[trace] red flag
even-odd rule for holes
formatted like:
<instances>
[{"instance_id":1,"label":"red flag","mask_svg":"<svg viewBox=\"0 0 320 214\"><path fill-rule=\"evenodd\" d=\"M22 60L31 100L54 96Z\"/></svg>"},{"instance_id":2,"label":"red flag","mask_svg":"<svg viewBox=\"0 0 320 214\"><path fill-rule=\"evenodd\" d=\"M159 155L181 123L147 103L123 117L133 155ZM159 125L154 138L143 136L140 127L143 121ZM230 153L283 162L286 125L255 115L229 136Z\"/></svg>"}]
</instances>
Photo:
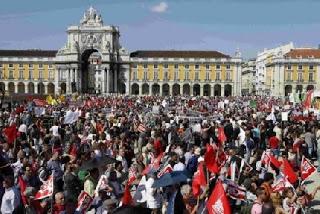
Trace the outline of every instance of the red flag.
<instances>
[{"instance_id":1,"label":"red flag","mask_svg":"<svg viewBox=\"0 0 320 214\"><path fill-rule=\"evenodd\" d=\"M26 189L27 185L23 178L21 177L23 176L19 176L18 179L18 184L20 189L21 197L22 200L24 205L28 204L27 203L27 198L24 194L24 193Z\"/></svg>"},{"instance_id":2,"label":"red flag","mask_svg":"<svg viewBox=\"0 0 320 214\"><path fill-rule=\"evenodd\" d=\"M159 178L165 174L172 172L173 170L171 166L172 165L168 165L166 166L158 173L157 177Z\"/></svg>"},{"instance_id":3,"label":"red flag","mask_svg":"<svg viewBox=\"0 0 320 214\"><path fill-rule=\"evenodd\" d=\"M207 185L206 178L203 167L203 162L200 162L198 166L198 168L194 175L192 183L192 188L193 194L196 198L197 197L200 195L200 190L201 186L205 186Z\"/></svg>"},{"instance_id":4,"label":"red flag","mask_svg":"<svg viewBox=\"0 0 320 214\"><path fill-rule=\"evenodd\" d=\"M222 144L227 140L226 136L224 132L224 128L223 127L219 127L218 130L218 139L221 144Z\"/></svg>"},{"instance_id":5,"label":"red flag","mask_svg":"<svg viewBox=\"0 0 320 214\"><path fill-rule=\"evenodd\" d=\"M281 166L282 162L277 160L272 154L269 154L270 162L277 168L279 168Z\"/></svg>"},{"instance_id":6,"label":"red flag","mask_svg":"<svg viewBox=\"0 0 320 214\"><path fill-rule=\"evenodd\" d=\"M130 188L128 184L126 184L125 187L124 196L123 194L122 201L122 205L131 205L133 204L133 200L130 192Z\"/></svg>"},{"instance_id":7,"label":"red flag","mask_svg":"<svg viewBox=\"0 0 320 214\"><path fill-rule=\"evenodd\" d=\"M284 159L282 169L282 171L285 176L291 184L294 184L298 179L298 178L291 166L289 162L287 161L289 160Z\"/></svg>"},{"instance_id":8,"label":"red flag","mask_svg":"<svg viewBox=\"0 0 320 214\"><path fill-rule=\"evenodd\" d=\"M312 173L316 171L316 168L312 165L308 159L303 156L302 159L300 168L301 174L301 178L304 180L309 177Z\"/></svg>"},{"instance_id":9,"label":"red flag","mask_svg":"<svg viewBox=\"0 0 320 214\"><path fill-rule=\"evenodd\" d=\"M158 155L158 157L152 160L151 163L152 164L150 164L143 170L142 174L145 175L149 173L151 169L152 170L153 169L154 170L158 170L160 166L161 160L164 155L163 151L162 153Z\"/></svg>"},{"instance_id":10,"label":"red flag","mask_svg":"<svg viewBox=\"0 0 320 214\"><path fill-rule=\"evenodd\" d=\"M303 104L303 106L306 110L307 109L311 108L312 98L313 90L309 90L307 93L306 98Z\"/></svg>"},{"instance_id":11,"label":"red flag","mask_svg":"<svg viewBox=\"0 0 320 214\"><path fill-rule=\"evenodd\" d=\"M36 106L43 107L49 104L44 100L38 99L34 99L33 101Z\"/></svg>"},{"instance_id":12,"label":"red flag","mask_svg":"<svg viewBox=\"0 0 320 214\"><path fill-rule=\"evenodd\" d=\"M43 199L47 197L51 197L53 193L53 177L51 174L48 179L41 185L40 190L36 193L35 198L35 200L39 200Z\"/></svg>"},{"instance_id":13,"label":"red flag","mask_svg":"<svg viewBox=\"0 0 320 214\"><path fill-rule=\"evenodd\" d=\"M204 159L206 166L210 172L217 174L220 171L218 165L217 166L216 155L216 151L214 151L213 147L211 145L207 144L207 146L206 151Z\"/></svg>"},{"instance_id":14,"label":"red flag","mask_svg":"<svg viewBox=\"0 0 320 214\"><path fill-rule=\"evenodd\" d=\"M17 137L18 136L18 132L16 126L17 125L12 125L8 127L3 130L3 131L7 138L8 143L11 144L12 144Z\"/></svg>"},{"instance_id":15,"label":"red flag","mask_svg":"<svg viewBox=\"0 0 320 214\"><path fill-rule=\"evenodd\" d=\"M224 183L227 184L227 188L226 191L231 198L238 200L245 200L246 196L246 189L244 187L240 187L238 184L231 180L225 178Z\"/></svg>"},{"instance_id":16,"label":"red flag","mask_svg":"<svg viewBox=\"0 0 320 214\"><path fill-rule=\"evenodd\" d=\"M82 214L86 213L87 209L91 206L93 199L89 194L83 191L82 191L80 195L78 197L78 202L77 206L76 211L83 213Z\"/></svg>"},{"instance_id":17,"label":"red flag","mask_svg":"<svg viewBox=\"0 0 320 214\"><path fill-rule=\"evenodd\" d=\"M286 187L292 187L292 186L289 182L285 177L281 177L273 183L272 187L272 191L275 192L283 191Z\"/></svg>"},{"instance_id":18,"label":"red flag","mask_svg":"<svg viewBox=\"0 0 320 214\"><path fill-rule=\"evenodd\" d=\"M215 186L215 187L208 200L206 206L209 214L231 214L231 211L230 204L227 197L223 186L221 182L222 181L218 181Z\"/></svg>"}]
</instances>

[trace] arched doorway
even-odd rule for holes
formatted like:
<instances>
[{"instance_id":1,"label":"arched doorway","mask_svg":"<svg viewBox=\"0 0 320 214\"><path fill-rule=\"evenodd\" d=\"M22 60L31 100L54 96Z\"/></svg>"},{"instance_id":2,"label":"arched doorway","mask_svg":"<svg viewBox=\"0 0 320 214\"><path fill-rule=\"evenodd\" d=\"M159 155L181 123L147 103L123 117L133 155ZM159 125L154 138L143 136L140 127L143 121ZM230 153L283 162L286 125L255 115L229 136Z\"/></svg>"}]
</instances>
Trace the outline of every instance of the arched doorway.
<instances>
[{"instance_id":1,"label":"arched doorway","mask_svg":"<svg viewBox=\"0 0 320 214\"><path fill-rule=\"evenodd\" d=\"M292 86L290 85L286 85L285 88L285 96L290 96L288 95L292 93Z\"/></svg>"},{"instance_id":2,"label":"arched doorway","mask_svg":"<svg viewBox=\"0 0 320 214\"><path fill-rule=\"evenodd\" d=\"M174 83L172 90L173 96L179 95L180 93L180 85L176 83L175 85Z\"/></svg>"},{"instance_id":3,"label":"arched doorway","mask_svg":"<svg viewBox=\"0 0 320 214\"><path fill-rule=\"evenodd\" d=\"M18 93L22 93L21 94L25 93L25 87L24 83L20 82L18 84Z\"/></svg>"},{"instance_id":4,"label":"arched doorway","mask_svg":"<svg viewBox=\"0 0 320 214\"><path fill-rule=\"evenodd\" d=\"M34 92L34 85L31 81L29 84L28 82L28 93L33 94Z\"/></svg>"},{"instance_id":5,"label":"arched doorway","mask_svg":"<svg viewBox=\"0 0 320 214\"><path fill-rule=\"evenodd\" d=\"M66 92L66 83L61 83L60 86L60 90L61 88L60 94L65 94Z\"/></svg>"},{"instance_id":6,"label":"arched doorway","mask_svg":"<svg viewBox=\"0 0 320 214\"><path fill-rule=\"evenodd\" d=\"M81 87L82 93L96 93L96 82L95 75L97 68L101 63L101 58L102 60L101 54L95 49L86 49L81 55ZM111 85L111 89L114 85L112 81L110 81ZM110 71L110 76L115 72ZM110 66L110 69L113 69L113 66ZM115 92L115 89L111 91Z\"/></svg>"},{"instance_id":7,"label":"arched doorway","mask_svg":"<svg viewBox=\"0 0 320 214\"><path fill-rule=\"evenodd\" d=\"M308 85L307 87L307 91L312 90L314 90L314 85Z\"/></svg>"},{"instance_id":8,"label":"arched doorway","mask_svg":"<svg viewBox=\"0 0 320 214\"><path fill-rule=\"evenodd\" d=\"M199 96L200 94L200 85L199 84L195 84L194 86L193 84L193 95L195 96Z\"/></svg>"},{"instance_id":9,"label":"arched doorway","mask_svg":"<svg viewBox=\"0 0 320 214\"><path fill-rule=\"evenodd\" d=\"M221 96L221 85L220 84L216 84L214 87L214 96Z\"/></svg>"},{"instance_id":10,"label":"arched doorway","mask_svg":"<svg viewBox=\"0 0 320 214\"><path fill-rule=\"evenodd\" d=\"M183 87L183 95L190 95L190 85L188 84L184 84Z\"/></svg>"},{"instance_id":11,"label":"arched doorway","mask_svg":"<svg viewBox=\"0 0 320 214\"><path fill-rule=\"evenodd\" d=\"M136 83L135 83L131 85L131 94L134 95L139 95L139 85Z\"/></svg>"},{"instance_id":12,"label":"arched doorway","mask_svg":"<svg viewBox=\"0 0 320 214\"><path fill-rule=\"evenodd\" d=\"M203 95L206 96L211 96L211 88L209 84L205 84L203 90Z\"/></svg>"},{"instance_id":13,"label":"arched doorway","mask_svg":"<svg viewBox=\"0 0 320 214\"><path fill-rule=\"evenodd\" d=\"M152 87L152 95L159 95L160 93L160 86L157 84L153 84Z\"/></svg>"},{"instance_id":14,"label":"arched doorway","mask_svg":"<svg viewBox=\"0 0 320 214\"><path fill-rule=\"evenodd\" d=\"M162 85L162 95L164 96L168 96L170 93L170 86L169 85L165 83L165 84Z\"/></svg>"},{"instance_id":15,"label":"arched doorway","mask_svg":"<svg viewBox=\"0 0 320 214\"><path fill-rule=\"evenodd\" d=\"M53 83L49 83L48 86L48 94L54 94L55 92L55 85Z\"/></svg>"},{"instance_id":16,"label":"arched doorway","mask_svg":"<svg viewBox=\"0 0 320 214\"><path fill-rule=\"evenodd\" d=\"M5 83L1 82L0 83L0 92L5 92Z\"/></svg>"},{"instance_id":17,"label":"arched doorway","mask_svg":"<svg viewBox=\"0 0 320 214\"><path fill-rule=\"evenodd\" d=\"M15 92L15 87L13 82L9 82L8 86L8 90L10 94L16 93Z\"/></svg>"},{"instance_id":18,"label":"arched doorway","mask_svg":"<svg viewBox=\"0 0 320 214\"><path fill-rule=\"evenodd\" d=\"M142 86L142 94L144 95L148 95L149 93L149 85L146 83L145 82Z\"/></svg>"},{"instance_id":19,"label":"arched doorway","mask_svg":"<svg viewBox=\"0 0 320 214\"><path fill-rule=\"evenodd\" d=\"M45 87L43 83L41 82L39 83L38 84L38 94L42 94L41 95L45 94Z\"/></svg>"},{"instance_id":20,"label":"arched doorway","mask_svg":"<svg viewBox=\"0 0 320 214\"><path fill-rule=\"evenodd\" d=\"M296 88L296 92L298 93L302 93L303 91L303 86L301 85L297 85Z\"/></svg>"},{"instance_id":21,"label":"arched doorway","mask_svg":"<svg viewBox=\"0 0 320 214\"><path fill-rule=\"evenodd\" d=\"M120 81L118 90L120 94L125 94L126 92L126 84L122 82L121 83Z\"/></svg>"},{"instance_id":22,"label":"arched doorway","mask_svg":"<svg viewBox=\"0 0 320 214\"><path fill-rule=\"evenodd\" d=\"M232 96L232 86L230 84L226 84L228 85L225 85L224 91L224 95L225 97Z\"/></svg>"}]
</instances>

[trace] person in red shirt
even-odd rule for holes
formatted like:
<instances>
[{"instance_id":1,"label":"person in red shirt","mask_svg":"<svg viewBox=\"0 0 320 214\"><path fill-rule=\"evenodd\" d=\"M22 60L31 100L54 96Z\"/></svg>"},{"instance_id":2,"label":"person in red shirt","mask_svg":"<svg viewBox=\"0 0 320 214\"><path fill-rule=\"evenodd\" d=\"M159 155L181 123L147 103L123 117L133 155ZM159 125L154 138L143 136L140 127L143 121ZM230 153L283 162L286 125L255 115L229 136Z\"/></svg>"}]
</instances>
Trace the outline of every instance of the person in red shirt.
<instances>
[{"instance_id":1,"label":"person in red shirt","mask_svg":"<svg viewBox=\"0 0 320 214\"><path fill-rule=\"evenodd\" d=\"M280 155L280 149L279 151L280 142L278 138L277 138L275 133L273 131L272 137L269 138L269 147L274 155L277 157Z\"/></svg>"},{"instance_id":2,"label":"person in red shirt","mask_svg":"<svg viewBox=\"0 0 320 214\"><path fill-rule=\"evenodd\" d=\"M64 194L61 192L59 192L55 194L55 203L53 207L53 214L59 214L65 210Z\"/></svg>"}]
</instances>

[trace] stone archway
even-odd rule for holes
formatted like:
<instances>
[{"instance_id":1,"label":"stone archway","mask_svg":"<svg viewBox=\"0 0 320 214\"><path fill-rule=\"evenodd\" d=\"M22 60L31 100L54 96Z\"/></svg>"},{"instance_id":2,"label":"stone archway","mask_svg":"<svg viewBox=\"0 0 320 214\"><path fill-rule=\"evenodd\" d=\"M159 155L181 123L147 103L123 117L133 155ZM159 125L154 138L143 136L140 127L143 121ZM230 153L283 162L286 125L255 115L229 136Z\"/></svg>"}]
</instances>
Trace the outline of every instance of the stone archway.
<instances>
[{"instance_id":1,"label":"stone archway","mask_svg":"<svg viewBox=\"0 0 320 214\"><path fill-rule=\"evenodd\" d=\"M120 82L119 85L118 92L121 94L125 94L126 92L126 84L122 82Z\"/></svg>"},{"instance_id":2,"label":"stone archway","mask_svg":"<svg viewBox=\"0 0 320 214\"><path fill-rule=\"evenodd\" d=\"M0 83L0 92L5 92L5 83L1 82Z\"/></svg>"},{"instance_id":3,"label":"stone archway","mask_svg":"<svg viewBox=\"0 0 320 214\"><path fill-rule=\"evenodd\" d=\"M149 95L149 84L145 83L142 85L142 94L145 95Z\"/></svg>"},{"instance_id":4,"label":"stone archway","mask_svg":"<svg viewBox=\"0 0 320 214\"><path fill-rule=\"evenodd\" d=\"M172 90L173 96L181 95L180 94L180 85L176 83L175 85L174 83Z\"/></svg>"},{"instance_id":5,"label":"stone archway","mask_svg":"<svg viewBox=\"0 0 320 214\"><path fill-rule=\"evenodd\" d=\"M37 86L38 88L38 94L42 95L45 94L45 87L43 83L41 82L37 84L39 85Z\"/></svg>"},{"instance_id":6,"label":"stone archway","mask_svg":"<svg viewBox=\"0 0 320 214\"><path fill-rule=\"evenodd\" d=\"M285 88L285 96L290 96L288 95L292 93L292 85L286 85Z\"/></svg>"},{"instance_id":7,"label":"stone archway","mask_svg":"<svg viewBox=\"0 0 320 214\"><path fill-rule=\"evenodd\" d=\"M160 88L159 84L156 84L156 83L152 85L152 95L159 95L160 93Z\"/></svg>"},{"instance_id":8,"label":"stone archway","mask_svg":"<svg viewBox=\"0 0 320 214\"><path fill-rule=\"evenodd\" d=\"M225 97L232 96L232 86L230 84L226 84L228 85L225 85L224 90L224 95Z\"/></svg>"},{"instance_id":9,"label":"stone archway","mask_svg":"<svg viewBox=\"0 0 320 214\"><path fill-rule=\"evenodd\" d=\"M206 96L211 96L211 86L209 84L205 84L203 87L203 95Z\"/></svg>"},{"instance_id":10,"label":"stone archway","mask_svg":"<svg viewBox=\"0 0 320 214\"><path fill-rule=\"evenodd\" d=\"M8 86L8 90L10 94L14 94L15 92L15 86L13 82L9 82Z\"/></svg>"},{"instance_id":11,"label":"stone archway","mask_svg":"<svg viewBox=\"0 0 320 214\"><path fill-rule=\"evenodd\" d=\"M48 94L52 94L51 95L55 94L55 85L53 83L49 83L48 86Z\"/></svg>"},{"instance_id":12,"label":"stone archway","mask_svg":"<svg viewBox=\"0 0 320 214\"><path fill-rule=\"evenodd\" d=\"M162 96L168 96L170 93L170 88L169 84L166 83L162 85Z\"/></svg>"},{"instance_id":13,"label":"stone archway","mask_svg":"<svg viewBox=\"0 0 320 214\"><path fill-rule=\"evenodd\" d=\"M221 96L221 85L220 84L216 84L214 87L214 96Z\"/></svg>"},{"instance_id":14,"label":"stone archway","mask_svg":"<svg viewBox=\"0 0 320 214\"><path fill-rule=\"evenodd\" d=\"M183 87L183 95L188 95L189 97L190 93L190 85L188 84L184 84Z\"/></svg>"},{"instance_id":15,"label":"stone archway","mask_svg":"<svg viewBox=\"0 0 320 214\"><path fill-rule=\"evenodd\" d=\"M193 87L193 95L195 96L199 96L200 94L200 85L198 84L194 84Z\"/></svg>"},{"instance_id":16,"label":"stone archway","mask_svg":"<svg viewBox=\"0 0 320 214\"><path fill-rule=\"evenodd\" d=\"M314 85L308 85L306 89L307 91L312 90L314 90Z\"/></svg>"},{"instance_id":17,"label":"stone archway","mask_svg":"<svg viewBox=\"0 0 320 214\"><path fill-rule=\"evenodd\" d=\"M34 83L30 82L28 84L28 93L33 94L35 93Z\"/></svg>"},{"instance_id":18,"label":"stone archway","mask_svg":"<svg viewBox=\"0 0 320 214\"><path fill-rule=\"evenodd\" d=\"M131 85L131 94L135 95L139 95L139 85L136 83L135 83Z\"/></svg>"},{"instance_id":19,"label":"stone archway","mask_svg":"<svg viewBox=\"0 0 320 214\"><path fill-rule=\"evenodd\" d=\"M18 92L17 93L21 94L25 93L25 84L23 82L19 82L18 85Z\"/></svg>"},{"instance_id":20,"label":"stone archway","mask_svg":"<svg viewBox=\"0 0 320 214\"><path fill-rule=\"evenodd\" d=\"M61 89L60 94L66 94L66 83L64 82L60 84L60 91Z\"/></svg>"}]
</instances>

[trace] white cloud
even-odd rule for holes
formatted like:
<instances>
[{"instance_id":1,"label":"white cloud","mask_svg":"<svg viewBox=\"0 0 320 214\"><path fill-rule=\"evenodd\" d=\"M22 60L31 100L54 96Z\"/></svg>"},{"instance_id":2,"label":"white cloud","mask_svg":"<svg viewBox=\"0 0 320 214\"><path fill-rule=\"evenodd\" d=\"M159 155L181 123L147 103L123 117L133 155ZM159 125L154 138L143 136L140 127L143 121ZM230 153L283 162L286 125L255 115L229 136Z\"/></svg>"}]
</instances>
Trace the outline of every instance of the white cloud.
<instances>
[{"instance_id":1,"label":"white cloud","mask_svg":"<svg viewBox=\"0 0 320 214\"><path fill-rule=\"evenodd\" d=\"M165 2L160 2L160 3L156 5L151 8L151 11L157 13L162 13L166 12L168 8L168 4Z\"/></svg>"}]
</instances>

